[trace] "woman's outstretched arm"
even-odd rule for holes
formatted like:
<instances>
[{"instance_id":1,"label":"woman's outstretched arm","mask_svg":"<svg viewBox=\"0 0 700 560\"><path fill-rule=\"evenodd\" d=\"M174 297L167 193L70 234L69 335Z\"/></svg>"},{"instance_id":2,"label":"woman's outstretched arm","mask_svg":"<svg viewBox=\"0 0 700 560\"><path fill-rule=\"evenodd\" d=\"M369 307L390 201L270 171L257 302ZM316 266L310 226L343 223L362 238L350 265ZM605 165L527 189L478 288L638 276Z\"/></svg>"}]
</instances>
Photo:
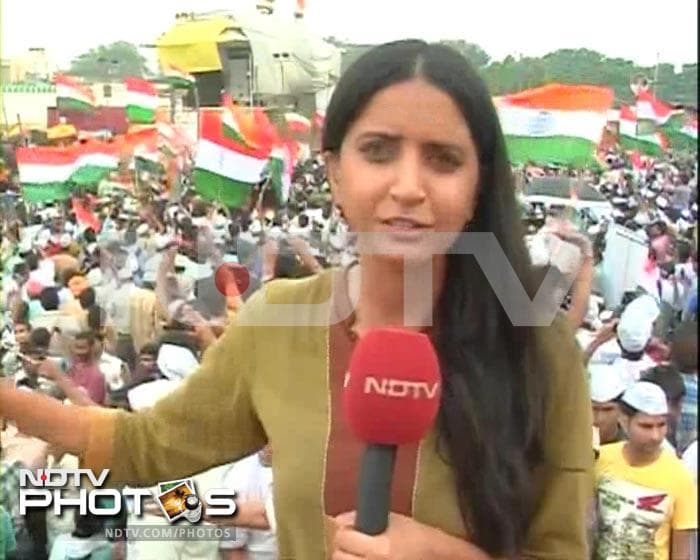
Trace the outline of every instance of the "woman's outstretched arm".
<instances>
[{"instance_id":1,"label":"woman's outstretched arm","mask_svg":"<svg viewBox=\"0 0 700 560\"><path fill-rule=\"evenodd\" d=\"M1 379L0 384L0 416L15 423L19 431L25 434L33 436L55 445L75 455L80 455L86 450L88 442L89 424L81 406L66 406L56 399L34 392L16 389L11 379Z\"/></svg>"},{"instance_id":2,"label":"woman's outstretched arm","mask_svg":"<svg viewBox=\"0 0 700 560\"><path fill-rule=\"evenodd\" d=\"M109 484L151 485L160 481L186 476L245 456L264 446L267 440L252 401L249 372L255 369L255 327L241 326L234 322L217 342L209 348L198 371L191 375L171 393L157 402L153 407L135 413L92 406L65 406L47 397L20 391L5 383L0 390L0 416L15 422L21 432L41 439L79 457L82 467L94 470L110 469ZM244 317L250 309L248 303L238 318ZM264 376L264 372L256 371L256 379Z\"/></svg>"}]
</instances>

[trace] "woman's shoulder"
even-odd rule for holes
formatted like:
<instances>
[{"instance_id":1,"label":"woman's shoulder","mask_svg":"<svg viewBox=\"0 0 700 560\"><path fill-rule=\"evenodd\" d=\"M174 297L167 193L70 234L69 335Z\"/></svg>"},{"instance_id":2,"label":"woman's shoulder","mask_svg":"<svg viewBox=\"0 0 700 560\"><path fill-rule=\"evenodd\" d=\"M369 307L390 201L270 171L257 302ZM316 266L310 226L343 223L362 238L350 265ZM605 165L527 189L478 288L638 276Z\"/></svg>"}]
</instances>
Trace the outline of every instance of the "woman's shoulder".
<instances>
[{"instance_id":1,"label":"woman's shoulder","mask_svg":"<svg viewBox=\"0 0 700 560\"><path fill-rule=\"evenodd\" d=\"M327 301L330 297L333 278L335 269L326 269L316 274L298 279L276 279L265 283L251 299L259 300L263 298L270 303L322 303Z\"/></svg>"},{"instance_id":2,"label":"woman's shoulder","mask_svg":"<svg viewBox=\"0 0 700 560\"><path fill-rule=\"evenodd\" d=\"M273 280L264 284L259 290L248 299L236 318L237 324L264 327L314 327L327 326L330 315L334 278L337 271L329 269L309 277L301 279L285 279Z\"/></svg>"}]
</instances>

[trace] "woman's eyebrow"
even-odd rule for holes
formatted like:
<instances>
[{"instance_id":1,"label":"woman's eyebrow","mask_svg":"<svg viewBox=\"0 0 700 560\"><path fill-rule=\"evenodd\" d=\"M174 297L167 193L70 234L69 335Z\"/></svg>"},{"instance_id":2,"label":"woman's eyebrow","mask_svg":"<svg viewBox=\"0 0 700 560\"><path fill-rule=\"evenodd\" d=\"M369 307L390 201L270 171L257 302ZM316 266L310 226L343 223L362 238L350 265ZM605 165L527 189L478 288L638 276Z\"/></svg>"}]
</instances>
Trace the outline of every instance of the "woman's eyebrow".
<instances>
[{"instance_id":1,"label":"woman's eyebrow","mask_svg":"<svg viewBox=\"0 0 700 560\"><path fill-rule=\"evenodd\" d=\"M400 141L404 137L401 135L396 133L392 133L384 131L368 131L361 134L357 137L357 141L360 141L368 139L375 139L379 138L391 141ZM458 143L448 141L430 140L423 143L426 146L433 149L441 149L445 148L463 153L464 151L464 147Z\"/></svg>"},{"instance_id":2,"label":"woman's eyebrow","mask_svg":"<svg viewBox=\"0 0 700 560\"><path fill-rule=\"evenodd\" d=\"M401 135L384 131L368 131L358 135L357 140L359 141L371 138L380 138L393 141L397 141L402 139Z\"/></svg>"}]
</instances>

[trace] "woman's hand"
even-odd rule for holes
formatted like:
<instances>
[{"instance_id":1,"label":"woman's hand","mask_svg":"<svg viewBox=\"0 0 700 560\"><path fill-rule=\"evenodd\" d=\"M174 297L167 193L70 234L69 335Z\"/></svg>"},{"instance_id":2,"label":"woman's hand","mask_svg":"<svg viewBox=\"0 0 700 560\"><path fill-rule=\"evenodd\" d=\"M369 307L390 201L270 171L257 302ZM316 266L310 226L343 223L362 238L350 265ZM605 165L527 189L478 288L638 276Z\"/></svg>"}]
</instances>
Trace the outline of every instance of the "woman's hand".
<instances>
[{"instance_id":1,"label":"woman's hand","mask_svg":"<svg viewBox=\"0 0 700 560\"><path fill-rule=\"evenodd\" d=\"M336 517L337 530L334 537L332 560L355 560L359 559L378 560L421 560L432 558L430 550L430 540L434 529L402 515L391 513L387 530L383 534L376 536L369 536L354 530L355 512L349 512Z\"/></svg>"}]
</instances>

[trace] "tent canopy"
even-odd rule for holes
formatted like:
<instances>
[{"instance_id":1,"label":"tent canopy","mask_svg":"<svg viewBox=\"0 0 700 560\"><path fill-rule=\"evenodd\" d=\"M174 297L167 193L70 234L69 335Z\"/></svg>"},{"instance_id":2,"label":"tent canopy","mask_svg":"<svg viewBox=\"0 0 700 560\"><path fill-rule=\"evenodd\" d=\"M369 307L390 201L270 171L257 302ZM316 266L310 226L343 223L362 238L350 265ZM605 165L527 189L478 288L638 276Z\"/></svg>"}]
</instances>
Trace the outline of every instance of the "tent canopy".
<instances>
[{"instance_id":1,"label":"tent canopy","mask_svg":"<svg viewBox=\"0 0 700 560\"><path fill-rule=\"evenodd\" d=\"M247 41L246 37L242 34L231 18L224 17L214 17L210 18L179 21L169 30L164 33L156 42L159 60L163 66L173 66L189 73L198 72L220 71L222 67L218 49L218 43L233 41Z\"/></svg>"}]
</instances>

